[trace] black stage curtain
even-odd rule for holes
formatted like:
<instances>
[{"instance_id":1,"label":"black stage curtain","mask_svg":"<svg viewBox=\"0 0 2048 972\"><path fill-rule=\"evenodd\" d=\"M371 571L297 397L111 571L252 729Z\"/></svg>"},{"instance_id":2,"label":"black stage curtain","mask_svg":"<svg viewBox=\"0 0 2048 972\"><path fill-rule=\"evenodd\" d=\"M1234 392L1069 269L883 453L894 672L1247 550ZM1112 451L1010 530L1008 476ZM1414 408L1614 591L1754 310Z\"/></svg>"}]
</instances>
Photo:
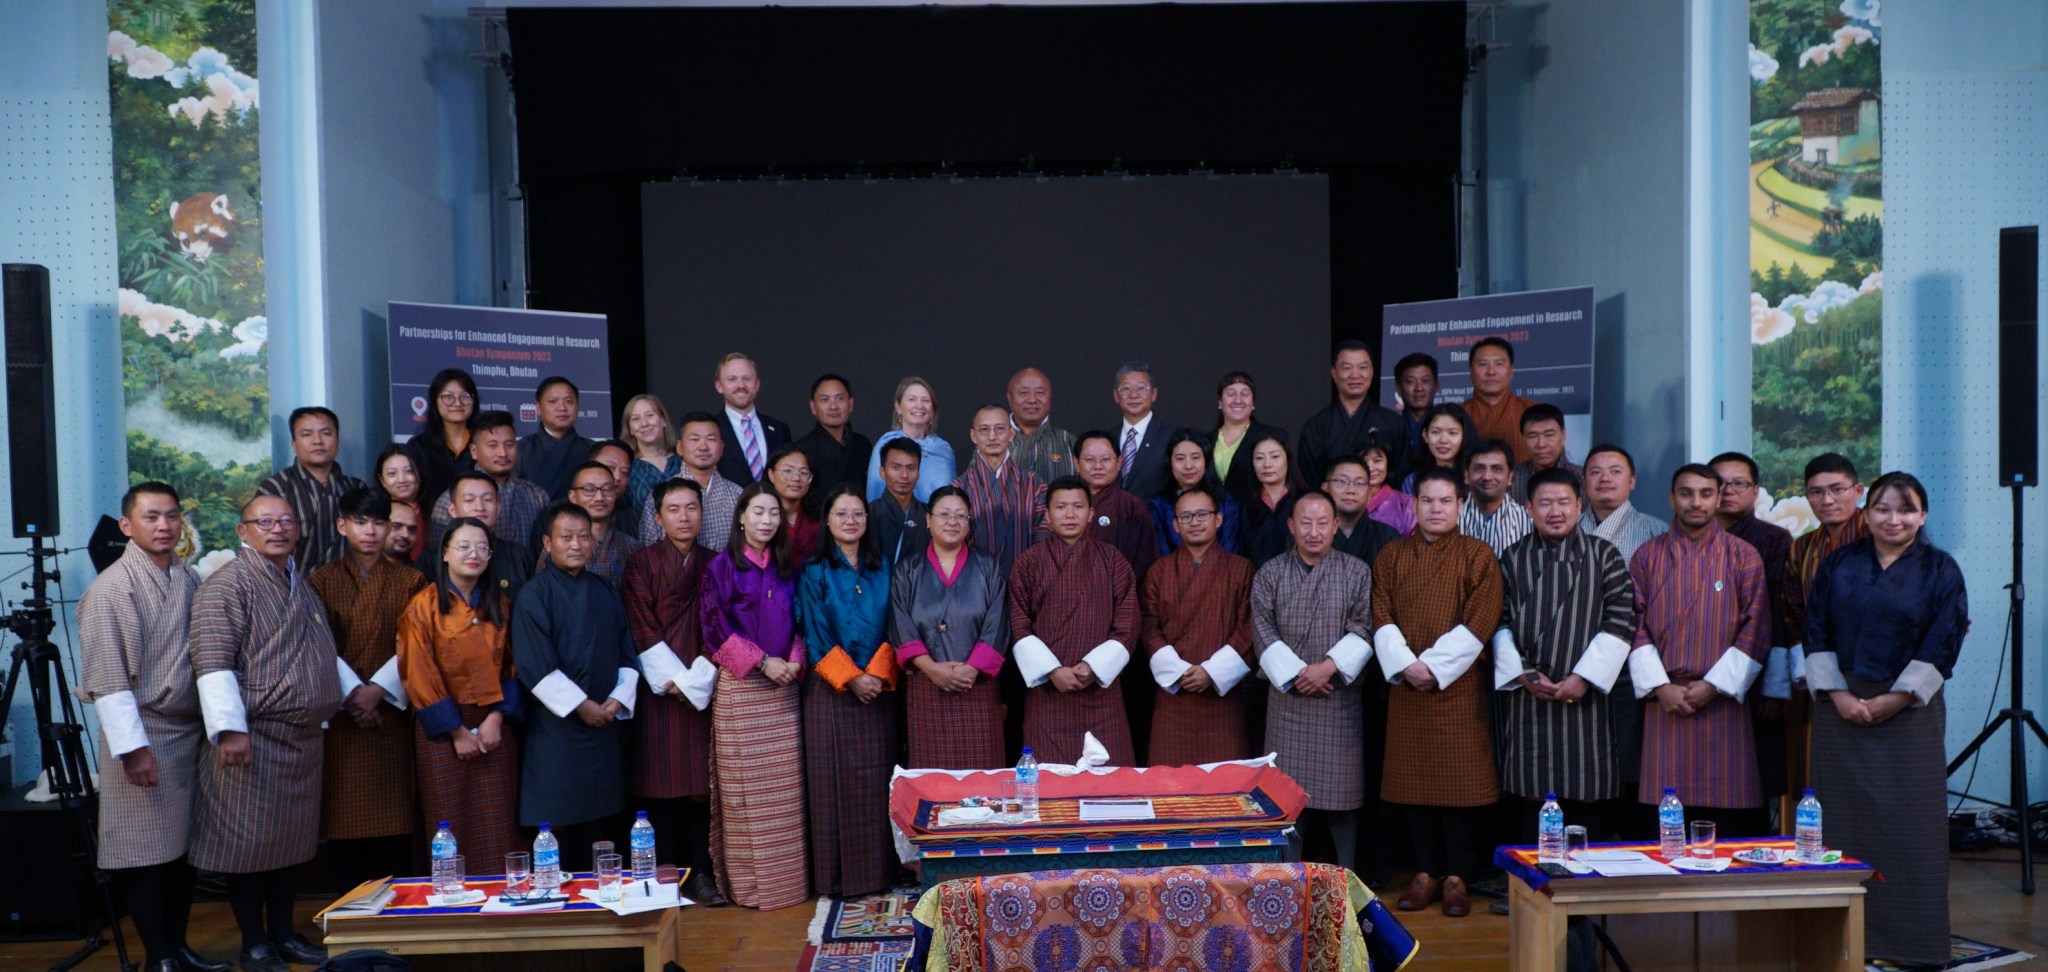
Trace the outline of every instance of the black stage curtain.
<instances>
[{"instance_id":1,"label":"black stage curtain","mask_svg":"<svg viewBox=\"0 0 2048 972\"><path fill-rule=\"evenodd\" d=\"M522 188L526 196L530 300L534 307L604 313L611 321L614 391L622 397L644 390L645 327L640 185L676 177L969 174L1307 170L1330 175L1332 341L1360 336L1377 345L1381 304L1455 296L1460 107L1466 64L1462 2L1022 7L509 9Z\"/></svg>"}]
</instances>

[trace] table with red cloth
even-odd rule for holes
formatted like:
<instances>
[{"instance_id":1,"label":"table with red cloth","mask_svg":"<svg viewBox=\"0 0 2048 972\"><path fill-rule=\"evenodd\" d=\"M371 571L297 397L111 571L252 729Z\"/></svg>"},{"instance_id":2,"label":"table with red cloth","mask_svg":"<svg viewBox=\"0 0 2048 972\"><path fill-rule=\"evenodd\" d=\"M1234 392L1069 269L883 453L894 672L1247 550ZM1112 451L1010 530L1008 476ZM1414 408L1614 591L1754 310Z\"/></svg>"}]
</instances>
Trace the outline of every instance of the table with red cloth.
<instances>
[{"instance_id":1,"label":"table with red cloth","mask_svg":"<svg viewBox=\"0 0 2048 972\"><path fill-rule=\"evenodd\" d=\"M963 876L1065 868L1104 868L1281 861L1285 855L1288 830L1296 824L1308 795L1284 772L1262 760L1202 766L1119 768L1065 776L1041 771L1038 821L938 826L938 814L969 797L999 797L1014 771L1007 769L960 773L937 772L898 776L891 785L891 820L914 849L924 886ZM1152 801L1155 819L1082 823L1078 803L1083 799L1143 799Z\"/></svg>"},{"instance_id":2,"label":"table with red cloth","mask_svg":"<svg viewBox=\"0 0 2048 972\"><path fill-rule=\"evenodd\" d=\"M1880 878L1869 864L1846 856L1834 863L1790 862L1794 841L1787 837L1718 840L1715 855L1732 862L1722 871L1677 870L1675 875L1607 877L1592 873L1553 877L1540 871L1535 846L1498 847L1494 860L1510 878L1510 967L1516 970L1567 968L1567 923L1573 916L1606 915L1605 929L1634 970L1749 968L1818 969L1863 972L1863 881ZM1787 860L1781 864L1756 864L1731 858L1734 853L1760 848L1777 849ZM1658 843L1595 844L1589 849L1637 851L1662 862Z\"/></svg>"},{"instance_id":3,"label":"table with red cloth","mask_svg":"<svg viewBox=\"0 0 2048 972\"><path fill-rule=\"evenodd\" d=\"M349 915L336 912L333 904L314 917L325 933L324 943L333 954L357 948L379 949L400 955L607 949L636 949L642 952L643 972L661 972L669 961L679 962L676 907L621 916L581 896L581 891L597 887L593 874L567 872L561 891L570 901L554 910L484 914L481 902L458 906L441 906L428 903L433 890L430 877L403 877L372 880L342 896L335 904L351 901L388 884L394 896L376 915ZM471 877L465 887L492 897L503 893L503 876ZM686 880L689 870L664 867L657 874L662 883Z\"/></svg>"}]
</instances>

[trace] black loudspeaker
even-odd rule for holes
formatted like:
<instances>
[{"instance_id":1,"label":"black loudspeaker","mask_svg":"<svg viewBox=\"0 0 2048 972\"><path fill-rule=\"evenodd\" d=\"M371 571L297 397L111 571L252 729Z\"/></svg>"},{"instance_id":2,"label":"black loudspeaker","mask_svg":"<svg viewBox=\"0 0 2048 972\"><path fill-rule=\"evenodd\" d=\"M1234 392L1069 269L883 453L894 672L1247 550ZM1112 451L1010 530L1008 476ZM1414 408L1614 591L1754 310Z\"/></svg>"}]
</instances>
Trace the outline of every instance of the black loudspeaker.
<instances>
[{"instance_id":1,"label":"black loudspeaker","mask_svg":"<svg viewBox=\"0 0 2048 972\"><path fill-rule=\"evenodd\" d=\"M30 803L24 798L30 787L0 792L0 834L5 834L10 879L0 882L0 942L81 939L100 926L103 906L89 893L92 885L81 885L71 877L78 872L73 856L82 852L80 830L74 819L60 810L58 802ZM95 825L97 800L92 796L84 805L89 825Z\"/></svg>"},{"instance_id":2,"label":"black loudspeaker","mask_svg":"<svg viewBox=\"0 0 2048 972\"><path fill-rule=\"evenodd\" d=\"M2038 431L2038 368L2039 226L2002 228L2000 232L1999 361L2001 419L2000 432L2000 486L2036 486L2039 480Z\"/></svg>"},{"instance_id":3,"label":"black loudspeaker","mask_svg":"<svg viewBox=\"0 0 2048 972\"><path fill-rule=\"evenodd\" d=\"M14 537L48 536L58 533L59 512L56 477L57 466L54 421L54 380L51 358L51 300L48 268L31 264L6 264L0 271L0 288L4 293L4 317L10 477Z\"/></svg>"}]
</instances>

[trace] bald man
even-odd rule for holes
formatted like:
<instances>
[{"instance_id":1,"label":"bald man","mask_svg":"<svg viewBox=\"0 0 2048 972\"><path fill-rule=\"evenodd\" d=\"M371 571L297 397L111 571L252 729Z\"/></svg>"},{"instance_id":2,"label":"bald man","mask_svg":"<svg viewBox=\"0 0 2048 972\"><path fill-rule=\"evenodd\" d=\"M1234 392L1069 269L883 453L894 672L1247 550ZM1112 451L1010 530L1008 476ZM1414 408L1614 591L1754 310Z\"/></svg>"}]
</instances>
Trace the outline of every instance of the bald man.
<instances>
[{"instance_id":1,"label":"bald man","mask_svg":"<svg viewBox=\"0 0 2048 972\"><path fill-rule=\"evenodd\" d=\"M1047 483L1059 478L1076 474L1073 435L1049 423L1051 384L1045 373L1035 368L1028 367L1019 371L1009 379L1006 397L1010 412L1010 421L1016 432L1010 447L1012 459L1018 467Z\"/></svg>"}]
</instances>

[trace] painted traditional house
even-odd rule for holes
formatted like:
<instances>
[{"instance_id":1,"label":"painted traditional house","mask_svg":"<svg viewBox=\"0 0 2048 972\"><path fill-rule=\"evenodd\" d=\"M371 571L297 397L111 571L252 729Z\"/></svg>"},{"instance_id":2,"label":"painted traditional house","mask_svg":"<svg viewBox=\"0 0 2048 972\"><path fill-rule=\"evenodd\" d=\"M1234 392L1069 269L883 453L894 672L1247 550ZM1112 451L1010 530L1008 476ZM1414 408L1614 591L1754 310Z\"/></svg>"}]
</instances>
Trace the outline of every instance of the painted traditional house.
<instances>
[{"instance_id":1,"label":"painted traditional house","mask_svg":"<svg viewBox=\"0 0 2048 972\"><path fill-rule=\"evenodd\" d=\"M1798 117L1802 139L1801 161L1809 164L1845 165L1876 160L1879 156L1880 96L1867 88L1830 88L1808 92L1789 109Z\"/></svg>"}]
</instances>

